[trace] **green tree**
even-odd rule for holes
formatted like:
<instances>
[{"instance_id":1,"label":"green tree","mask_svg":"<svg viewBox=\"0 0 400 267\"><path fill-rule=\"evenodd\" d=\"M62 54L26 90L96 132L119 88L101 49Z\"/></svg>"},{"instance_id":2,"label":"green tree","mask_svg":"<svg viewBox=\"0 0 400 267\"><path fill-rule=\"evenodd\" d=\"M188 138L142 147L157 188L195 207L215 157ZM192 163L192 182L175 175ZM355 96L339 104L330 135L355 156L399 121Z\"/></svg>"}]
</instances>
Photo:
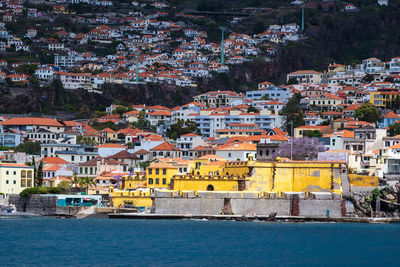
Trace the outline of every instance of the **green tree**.
<instances>
[{"instance_id":1,"label":"green tree","mask_svg":"<svg viewBox=\"0 0 400 267\"><path fill-rule=\"evenodd\" d=\"M150 162L144 161L143 162L139 162L138 165L141 169L146 170L147 167L150 166Z\"/></svg>"},{"instance_id":2,"label":"green tree","mask_svg":"<svg viewBox=\"0 0 400 267\"><path fill-rule=\"evenodd\" d=\"M297 78L293 77L292 77L288 80L288 84L290 85L294 84L298 84L298 82Z\"/></svg>"},{"instance_id":3,"label":"green tree","mask_svg":"<svg viewBox=\"0 0 400 267\"><path fill-rule=\"evenodd\" d=\"M37 69L38 68L37 65L33 64L22 64L16 68L16 72L19 73L24 74L33 75Z\"/></svg>"},{"instance_id":4,"label":"green tree","mask_svg":"<svg viewBox=\"0 0 400 267\"><path fill-rule=\"evenodd\" d=\"M92 146L97 145L97 142L93 139L89 137L77 136L77 143L80 144L88 145Z\"/></svg>"},{"instance_id":5,"label":"green tree","mask_svg":"<svg viewBox=\"0 0 400 267\"><path fill-rule=\"evenodd\" d=\"M17 146L15 149L16 152L25 152L25 153L33 155L33 154L38 155L39 155L41 150L40 147L40 143L38 142L26 142Z\"/></svg>"},{"instance_id":6,"label":"green tree","mask_svg":"<svg viewBox=\"0 0 400 267\"><path fill-rule=\"evenodd\" d=\"M83 177L79 179L79 184L80 188L84 188L86 193L87 195L88 193L89 187L91 187L91 186L96 184L93 177Z\"/></svg>"},{"instance_id":7,"label":"green tree","mask_svg":"<svg viewBox=\"0 0 400 267\"><path fill-rule=\"evenodd\" d=\"M117 114L121 115L132 110L132 108L128 108L123 106L119 106L111 113L116 114Z\"/></svg>"},{"instance_id":8,"label":"green tree","mask_svg":"<svg viewBox=\"0 0 400 267\"><path fill-rule=\"evenodd\" d=\"M69 182L71 186L71 187L75 187L76 188L79 184L79 178L78 178L76 173L74 171L71 181Z\"/></svg>"},{"instance_id":9,"label":"green tree","mask_svg":"<svg viewBox=\"0 0 400 267\"><path fill-rule=\"evenodd\" d=\"M374 76L371 74L366 74L362 79L361 81L364 83L369 83L373 81L374 80Z\"/></svg>"},{"instance_id":10,"label":"green tree","mask_svg":"<svg viewBox=\"0 0 400 267\"><path fill-rule=\"evenodd\" d=\"M118 129L118 125L117 127L112 121L103 122L99 122L96 120L95 120L89 124L89 125L98 131L102 130L106 128L109 128L115 131L119 130Z\"/></svg>"},{"instance_id":11,"label":"green tree","mask_svg":"<svg viewBox=\"0 0 400 267\"><path fill-rule=\"evenodd\" d=\"M312 138L310 137L322 137L322 133L318 130L312 130L314 131L309 131L304 134L304 136Z\"/></svg>"},{"instance_id":12,"label":"green tree","mask_svg":"<svg viewBox=\"0 0 400 267\"><path fill-rule=\"evenodd\" d=\"M40 161L39 165L36 172L35 173L35 185L38 186L42 186L43 182L43 161Z\"/></svg>"},{"instance_id":13,"label":"green tree","mask_svg":"<svg viewBox=\"0 0 400 267\"><path fill-rule=\"evenodd\" d=\"M139 112L138 119L134 124L135 127L142 130L150 130L151 128L150 122L146 119L146 112L144 109Z\"/></svg>"},{"instance_id":14,"label":"green tree","mask_svg":"<svg viewBox=\"0 0 400 267\"><path fill-rule=\"evenodd\" d=\"M379 120L380 116L379 112L375 106L369 102L363 103L360 107L355 110L354 117L358 119L359 120L368 122L375 123Z\"/></svg>"},{"instance_id":15,"label":"green tree","mask_svg":"<svg viewBox=\"0 0 400 267\"><path fill-rule=\"evenodd\" d=\"M301 99L301 95L297 93L295 93L288 101L284 108L282 109L281 114L285 116L283 128L289 133L289 135L293 136L292 129L293 125L293 129L297 127L305 125L304 124L303 113L301 107L300 101Z\"/></svg>"},{"instance_id":16,"label":"green tree","mask_svg":"<svg viewBox=\"0 0 400 267\"><path fill-rule=\"evenodd\" d=\"M95 117L97 118L102 117L107 115L107 112L103 111L100 111L96 110L95 113Z\"/></svg>"},{"instance_id":17,"label":"green tree","mask_svg":"<svg viewBox=\"0 0 400 267\"><path fill-rule=\"evenodd\" d=\"M134 149L135 147L135 143L133 142L129 142L127 144L126 142L126 146L129 148L127 149Z\"/></svg>"},{"instance_id":18,"label":"green tree","mask_svg":"<svg viewBox=\"0 0 400 267\"><path fill-rule=\"evenodd\" d=\"M389 129L388 132L389 136L395 136L400 134L400 123L395 123L391 125L389 125Z\"/></svg>"},{"instance_id":19,"label":"green tree","mask_svg":"<svg viewBox=\"0 0 400 267\"><path fill-rule=\"evenodd\" d=\"M67 181L61 181L58 185L57 187L61 189L63 193L71 192L70 191L71 187L71 183Z\"/></svg>"},{"instance_id":20,"label":"green tree","mask_svg":"<svg viewBox=\"0 0 400 267\"><path fill-rule=\"evenodd\" d=\"M185 121L181 119L177 119L179 120L175 123L170 125L166 132L166 135L170 138L175 140L180 137L180 136L185 134L192 133L200 135L201 133L197 125L194 121L188 120Z\"/></svg>"},{"instance_id":21,"label":"green tree","mask_svg":"<svg viewBox=\"0 0 400 267\"><path fill-rule=\"evenodd\" d=\"M247 110L248 113L259 113L259 110L253 106L249 106Z\"/></svg>"}]
</instances>

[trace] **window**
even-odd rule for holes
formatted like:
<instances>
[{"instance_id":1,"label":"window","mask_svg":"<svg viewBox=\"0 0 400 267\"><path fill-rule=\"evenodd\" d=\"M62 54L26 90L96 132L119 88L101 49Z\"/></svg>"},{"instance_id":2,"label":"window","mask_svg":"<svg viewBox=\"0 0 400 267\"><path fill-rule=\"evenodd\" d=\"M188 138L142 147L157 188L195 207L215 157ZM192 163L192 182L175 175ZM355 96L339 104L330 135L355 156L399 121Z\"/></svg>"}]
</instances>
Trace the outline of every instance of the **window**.
<instances>
[{"instance_id":1,"label":"window","mask_svg":"<svg viewBox=\"0 0 400 267\"><path fill-rule=\"evenodd\" d=\"M6 171L6 175L9 175L9 171Z\"/></svg>"},{"instance_id":2,"label":"window","mask_svg":"<svg viewBox=\"0 0 400 267\"><path fill-rule=\"evenodd\" d=\"M152 169L148 169L148 174L151 175L152 175Z\"/></svg>"},{"instance_id":3,"label":"window","mask_svg":"<svg viewBox=\"0 0 400 267\"><path fill-rule=\"evenodd\" d=\"M163 175L166 175L166 171L167 172L165 168L163 170Z\"/></svg>"},{"instance_id":4,"label":"window","mask_svg":"<svg viewBox=\"0 0 400 267\"><path fill-rule=\"evenodd\" d=\"M151 178L150 177L148 183L151 184L153 184L153 179Z\"/></svg>"},{"instance_id":5,"label":"window","mask_svg":"<svg viewBox=\"0 0 400 267\"><path fill-rule=\"evenodd\" d=\"M159 173L159 169L157 167L155 173L157 176Z\"/></svg>"},{"instance_id":6,"label":"window","mask_svg":"<svg viewBox=\"0 0 400 267\"><path fill-rule=\"evenodd\" d=\"M13 180L13 184L15 185L16 184L16 180Z\"/></svg>"},{"instance_id":7,"label":"window","mask_svg":"<svg viewBox=\"0 0 400 267\"><path fill-rule=\"evenodd\" d=\"M6 184L9 184L9 180L6 180Z\"/></svg>"},{"instance_id":8,"label":"window","mask_svg":"<svg viewBox=\"0 0 400 267\"><path fill-rule=\"evenodd\" d=\"M155 184L159 184L159 178L156 178L155 180Z\"/></svg>"},{"instance_id":9,"label":"window","mask_svg":"<svg viewBox=\"0 0 400 267\"><path fill-rule=\"evenodd\" d=\"M163 178L162 180L162 184L165 185L166 185L166 178Z\"/></svg>"},{"instance_id":10,"label":"window","mask_svg":"<svg viewBox=\"0 0 400 267\"><path fill-rule=\"evenodd\" d=\"M71 156L71 161L74 161L75 157L73 156Z\"/></svg>"},{"instance_id":11,"label":"window","mask_svg":"<svg viewBox=\"0 0 400 267\"><path fill-rule=\"evenodd\" d=\"M231 157L231 153L228 153L228 157Z\"/></svg>"}]
</instances>

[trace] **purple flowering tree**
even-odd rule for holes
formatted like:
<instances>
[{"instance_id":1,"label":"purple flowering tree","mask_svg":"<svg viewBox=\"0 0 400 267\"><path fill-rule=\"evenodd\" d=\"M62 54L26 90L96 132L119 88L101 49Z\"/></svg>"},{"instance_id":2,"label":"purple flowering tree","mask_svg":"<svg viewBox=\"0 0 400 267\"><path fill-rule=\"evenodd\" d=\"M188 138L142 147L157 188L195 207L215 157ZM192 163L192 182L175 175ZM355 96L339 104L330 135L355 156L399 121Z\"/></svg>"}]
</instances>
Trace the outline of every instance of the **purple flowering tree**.
<instances>
[{"instance_id":1,"label":"purple flowering tree","mask_svg":"<svg viewBox=\"0 0 400 267\"><path fill-rule=\"evenodd\" d=\"M324 144L319 142L318 138L300 137L302 138L294 138L290 140L286 143L281 144L273 156L275 157L284 157L290 159L291 155L291 143L292 141L292 160L313 160L317 158L319 152L324 152L326 149Z\"/></svg>"}]
</instances>

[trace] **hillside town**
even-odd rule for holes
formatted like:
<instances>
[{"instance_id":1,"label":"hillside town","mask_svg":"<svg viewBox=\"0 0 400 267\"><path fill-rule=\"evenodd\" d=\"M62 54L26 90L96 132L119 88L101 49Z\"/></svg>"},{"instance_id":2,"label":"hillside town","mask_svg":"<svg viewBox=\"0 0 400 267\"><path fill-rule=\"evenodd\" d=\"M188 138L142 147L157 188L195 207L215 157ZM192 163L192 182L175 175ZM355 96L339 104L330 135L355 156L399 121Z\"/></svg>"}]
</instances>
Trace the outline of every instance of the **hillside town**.
<instances>
[{"instance_id":1,"label":"hillside town","mask_svg":"<svg viewBox=\"0 0 400 267\"><path fill-rule=\"evenodd\" d=\"M399 93L400 85L400 57L384 62L375 58L364 59L362 64L353 67L333 63L322 73L312 70L299 70L287 75L287 85L275 85L267 81L258 84L258 90L237 93L232 91L212 91L195 96L192 102L175 107L136 105L126 106L114 104L106 108L99 118L64 121L49 117L3 116L0 123L0 143L3 147L1 170L2 176L0 190L6 194L18 193L39 183L48 187L67 186L68 190L86 188L88 194L100 194L111 198L111 205L121 207L130 205L130 198L138 198L122 192L142 192L140 206L151 207L148 196L157 189L186 191L190 190L235 191L244 186L239 179L249 179L249 169L253 162L276 162L289 165L300 161L305 162L303 169L324 162L340 163L347 167L343 171L351 177L356 175L357 179L350 179L350 187L346 189L344 184L337 188L333 187L321 190L340 194L349 190L370 190L379 185L395 183L400 179L399 161L400 139ZM304 187L288 188L286 183L280 190L277 185L269 191L307 191L308 181L304 180ZM218 177L225 174L234 176L223 185L217 181L203 181L209 177ZM34 152L19 152L24 147L36 147ZM250 183L245 190L261 190ZM192 183L190 179L199 179L198 183Z\"/></svg>"},{"instance_id":2,"label":"hillside town","mask_svg":"<svg viewBox=\"0 0 400 267\"><path fill-rule=\"evenodd\" d=\"M199 197L209 191L228 192L244 191L251 198L285 198L292 201L294 195L309 199L328 198L336 203L336 216L359 213L356 202L345 212L340 201L351 193L369 193L379 186L394 186L400 179L399 157L400 141L400 56L386 59L369 58L350 65L333 62L323 70L299 70L287 73L285 81L280 84L265 81L254 83L254 87L231 90L215 90L199 93L185 104L176 106L150 105L117 101L87 117L67 119L47 114L4 114L0 116L0 192L6 196L54 193L75 194L72 198L59 197L60 205L73 205L90 198L109 207L151 209L155 204L152 198L161 196ZM143 2L119 3L99 1L65 3L61 2L47 4L3 1L1 6L0 37L0 84L16 89L52 87L57 83L66 91L86 90L94 95L103 94L103 87L109 85L167 84L179 87L196 87L197 83L220 73L227 73L234 66L261 59L267 62L275 61L280 48L308 38L304 33L304 8L302 12L303 23L292 22L268 25L261 33L252 35L234 32L225 26L218 27L219 42L209 42L209 33L201 26L210 18L191 12L170 12L169 2ZM99 6L115 13L100 16L90 16L81 10L89 6ZM15 21L30 21L29 26L15 27ZM240 24L244 17L234 17L230 25ZM322 204L319 216L326 211Z\"/></svg>"},{"instance_id":3,"label":"hillside town","mask_svg":"<svg viewBox=\"0 0 400 267\"><path fill-rule=\"evenodd\" d=\"M208 78L214 74L228 72L230 65L241 64L252 61L257 57L261 57L268 61L273 60L277 52L278 46L290 41L297 41L303 38L298 24L269 25L263 32L254 36L232 32L225 27L221 28L218 42L206 42L208 35L200 26L210 19L200 15L186 14L182 12L170 14L168 2L139 3L134 1L128 7L133 11L119 13L115 16L97 16L96 18L68 9L69 3L59 2L47 5L45 11L41 5L36 8L21 1L2 1L0 18L0 53L6 56L10 54L10 60L1 60L0 65L0 82L6 82L10 85L28 85L32 82L44 86L54 79L60 79L65 89L73 89L84 88L91 92L102 93L102 87L105 83L113 84L166 83L178 86L196 87L198 79ZM89 1L91 5L113 8L112 1ZM19 20L27 21L32 27L12 27ZM233 18L232 25L240 23L241 18ZM31 57L32 52L41 54L40 58ZM78 4L82 1L73 1L73 4ZM70 22L65 26L66 17ZM21 66L29 66L32 68L21 68ZM122 9L116 6L116 12ZM128 6L123 6L125 12Z\"/></svg>"},{"instance_id":4,"label":"hillside town","mask_svg":"<svg viewBox=\"0 0 400 267\"><path fill-rule=\"evenodd\" d=\"M301 266L316 265L341 266L396 265L400 260L398 236L400 228L400 0L288 0L0 0L0 237L0 266L208 266Z\"/></svg>"}]
</instances>

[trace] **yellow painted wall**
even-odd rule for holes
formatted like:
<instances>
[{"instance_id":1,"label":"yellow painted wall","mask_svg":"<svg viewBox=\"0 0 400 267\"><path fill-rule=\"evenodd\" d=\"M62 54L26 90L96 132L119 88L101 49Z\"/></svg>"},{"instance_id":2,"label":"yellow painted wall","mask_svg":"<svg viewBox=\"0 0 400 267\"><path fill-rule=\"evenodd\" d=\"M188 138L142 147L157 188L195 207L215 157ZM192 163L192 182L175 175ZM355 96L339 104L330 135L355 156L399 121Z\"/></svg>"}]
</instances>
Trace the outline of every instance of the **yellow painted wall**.
<instances>
[{"instance_id":1,"label":"yellow painted wall","mask_svg":"<svg viewBox=\"0 0 400 267\"><path fill-rule=\"evenodd\" d=\"M131 205L143 207L151 207L152 205L152 201L150 197L115 197L111 198L111 203L113 207L124 207L125 204L128 203L132 202L133 203L129 205Z\"/></svg>"},{"instance_id":2,"label":"yellow painted wall","mask_svg":"<svg viewBox=\"0 0 400 267\"><path fill-rule=\"evenodd\" d=\"M106 133L106 136L108 140L110 140L114 141L118 140L118 134L116 133Z\"/></svg>"},{"instance_id":3,"label":"yellow painted wall","mask_svg":"<svg viewBox=\"0 0 400 267\"><path fill-rule=\"evenodd\" d=\"M111 203L113 207L123 207L128 201L130 205L138 206L151 207L152 203L152 201L150 197L150 192L148 191L140 191L116 190L112 190L111 188L110 193Z\"/></svg>"},{"instance_id":4,"label":"yellow painted wall","mask_svg":"<svg viewBox=\"0 0 400 267\"><path fill-rule=\"evenodd\" d=\"M232 175L239 176L248 175L249 171L249 166L253 164L255 162L251 161L243 161L239 162L229 162L225 163L223 172L225 176L226 175Z\"/></svg>"},{"instance_id":5,"label":"yellow painted wall","mask_svg":"<svg viewBox=\"0 0 400 267\"><path fill-rule=\"evenodd\" d=\"M353 174L349 174L349 179L350 185L355 186L373 187L377 187L379 183L379 180L377 176L372 176Z\"/></svg>"},{"instance_id":6,"label":"yellow painted wall","mask_svg":"<svg viewBox=\"0 0 400 267\"><path fill-rule=\"evenodd\" d=\"M194 190L195 192L200 191L207 191L207 187L211 184L214 188L213 192L214 191L238 191L238 181L233 179L222 179L224 180L218 179L175 179L173 185L173 190L179 190L180 192L183 190Z\"/></svg>"},{"instance_id":7,"label":"yellow painted wall","mask_svg":"<svg viewBox=\"0 0 400 267\"><path fill-rule=\"evenodd\" d=\"M149 169L151 168L150 166L147 170L147 177L146 175L147 183L147 187L150 188L168 188L171 181L174 175L177 175L177 168L159 168L159 172L157 175L156 168L152 168L152 171L150 175ZM163 169L165 169L167 174L163 174ZM163 179L167 179L165 183L163 183ZM158 183L156 183L157 181L157 177L158 179ZM151 179L153 180L151 182L150 178Z\"/></svg>"},{"instance_id":8,"label":"yellow painted wall","mask_svg":"<svg viewBox=\"0 0 400 267\"><path fill-rule=\"evenodd\" d=\"M125 179L122 184L123 184L122 188L120 189L136 189L139 185L145 181L147 180L143 177L132 176L126 175L127 176L123 176L122 179Z\"/></svg>"},{"instance_id":9,"label":"yellow painted wall","mask_svg":"<svg viewBox=\"0 0 400 267\"><path fill-rule=\"evenodd\" d=\"M34 187L34 179L33 181L34 173L34 168L32 167L21 164L0 164L0 192L6 194L19 194L23 190L30 187Z\"/></svg>"},{"instance_id":10,"label":"yellow painted wall","mask_svg":"<svg viewBox=\"0 0 400 267\"><path fill-rule=\"evenodd\" d=\"M340 163L301 163L291 162L281 163L277 162L266 163L258 162L254 164L253 176L249 177L250 181L248 181L246 189L252 191L261 191L282 192L286 191L301 192L330 192L341 193L341 178ZM336 169L337 177L335 178L332 171ZM332 191L332 181L334 185L334 189Z\"/></svg>"}]
</instances>

